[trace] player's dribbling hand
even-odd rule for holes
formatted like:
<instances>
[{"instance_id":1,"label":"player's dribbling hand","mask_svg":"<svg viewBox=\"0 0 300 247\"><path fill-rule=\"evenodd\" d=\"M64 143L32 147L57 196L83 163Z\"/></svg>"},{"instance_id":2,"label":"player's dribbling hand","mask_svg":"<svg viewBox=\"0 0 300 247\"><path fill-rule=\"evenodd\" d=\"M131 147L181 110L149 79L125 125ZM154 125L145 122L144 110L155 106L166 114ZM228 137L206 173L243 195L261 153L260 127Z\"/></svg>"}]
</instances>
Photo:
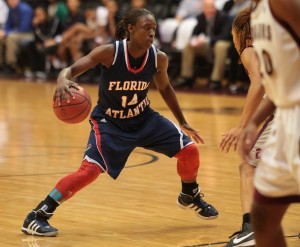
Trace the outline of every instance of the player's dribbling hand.
<instances>
[{"instance_id":1,"label":"player's dribbling hand","mask_svg":"<svg viewBox=\"0 0 300 247\"><path fill-rule=\"evenodd\" d=\"M243 160L249 162L249 154L255 143L256 139L257 126L253 123L250 122L247 126L242 132L239 139L238 146L238 152Z\"/></svg>"},{"instance_id":2,"label":"player's dribbling hand","mask_svg":"<svg viewBox=\"0 0 300 247\"><path fill-rule=\"evenodd\" d=\"M59 77L57 80L57 85L54 93L53 100L54 102L57 98L57 102L59 106L60 105L62 100L67 100L67 104L68 103L70 102L69 97L72 97L74 100L74 96L70 89L71 87L75 88L79 90L78 85L78 84L68 79Z\"/></svg>"},{"instance_id":3,"label":"player's dribbling hand","mask_svg":"<svg viewBox=\"0 0 300 247\"><path fill-rule=\"evenodd\" d=\"M187 124L183 124L179 126L181 127L180 128L191 138L197 143L201 143L204 144L204 140L202 139L198 133L199 132L198 130L194 130L192 127Z\"/></svg>"}]
</instances>

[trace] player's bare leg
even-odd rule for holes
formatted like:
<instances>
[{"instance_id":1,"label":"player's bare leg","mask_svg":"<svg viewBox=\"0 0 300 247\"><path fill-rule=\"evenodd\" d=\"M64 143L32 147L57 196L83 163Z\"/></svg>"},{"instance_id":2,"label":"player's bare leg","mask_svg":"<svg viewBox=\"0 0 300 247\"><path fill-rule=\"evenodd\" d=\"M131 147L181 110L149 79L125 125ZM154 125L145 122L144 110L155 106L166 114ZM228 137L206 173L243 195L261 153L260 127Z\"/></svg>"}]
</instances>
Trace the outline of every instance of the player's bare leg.
<instances>
[{"instance_id":1,"label":"player's bare leg","mask_svg":"<svg viewBox=\"0 0 300 247\"><path fill-rule=\"evenodd\" d=\"M281 221L289 205L287 204L262 204L255 201L254 200L251 212L252 218L252 222L255 234L256 247L286 247L287 245L285 241L283 230L281 225Z\"/></svg>"}]
</instances>

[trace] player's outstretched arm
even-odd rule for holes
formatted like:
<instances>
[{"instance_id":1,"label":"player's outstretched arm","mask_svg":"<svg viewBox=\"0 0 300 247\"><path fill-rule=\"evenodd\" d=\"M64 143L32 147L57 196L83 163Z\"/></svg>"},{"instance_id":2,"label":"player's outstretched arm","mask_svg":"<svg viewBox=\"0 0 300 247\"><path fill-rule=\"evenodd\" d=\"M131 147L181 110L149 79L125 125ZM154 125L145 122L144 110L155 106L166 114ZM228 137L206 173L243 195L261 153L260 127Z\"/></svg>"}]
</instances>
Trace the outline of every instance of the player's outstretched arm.
<instances>
[{"instance_id":1,"label":"player's outstretched arm","mask_svg":"<svg viewBox=\"0 0 300 247\"><path fill-rule=\"evenodd\" d=\"M242 52L241 56L241 60L243 65L248 72L250 83L243 110L239 124L234 128L223 134L220 142L219 147L221 151L225 150L227 153L230 149L232 145L235 151L236 151L238 140L242 131L247 124L262 100L264 93L264 89L262 83L262 79L260 73L258 61L257 57L253 48L249 47Z\"/></svg>"},{"instance_id":2,"label":"player's outstretched arm","mask_svg":"<svg viewBox=\"0 0 300 247\"><path fill-rule=\"evenodd\" d=\"M204 143L203 139L199 136L198 131L193 129L186 121L186 120L179 105L176 95L172 86L171 86L167 72L168 64L168 59L165 53L158 51L157 58L158 62L157 67L157 72L154 77L155 82L158 90L169 108L170 109L177 120L180 126L186 133L188 135L192 138L198 143Z\"/></svg>"}]
</instances>

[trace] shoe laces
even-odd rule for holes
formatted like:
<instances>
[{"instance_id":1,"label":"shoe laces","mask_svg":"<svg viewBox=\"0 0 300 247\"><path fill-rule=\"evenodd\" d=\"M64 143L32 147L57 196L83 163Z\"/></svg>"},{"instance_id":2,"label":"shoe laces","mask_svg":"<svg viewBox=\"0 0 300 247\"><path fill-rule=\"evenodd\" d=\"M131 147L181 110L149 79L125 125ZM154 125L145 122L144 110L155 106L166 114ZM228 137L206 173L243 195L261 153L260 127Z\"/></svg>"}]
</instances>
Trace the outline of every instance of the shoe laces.
<instances>
[{"instance_id":1,"label":"shoe laces","mask_svg":"<svg viewBox=\"0 0 300 247\"><path fill-rule=\"evenodd\" d=\"M209 206L209 204L205 202L202 198L204 197L204 194L199 191L198 191L194 197L194 201L195 203L200 205L202 207L200 208L205 208Z\"/></svg>"}]
</instances>

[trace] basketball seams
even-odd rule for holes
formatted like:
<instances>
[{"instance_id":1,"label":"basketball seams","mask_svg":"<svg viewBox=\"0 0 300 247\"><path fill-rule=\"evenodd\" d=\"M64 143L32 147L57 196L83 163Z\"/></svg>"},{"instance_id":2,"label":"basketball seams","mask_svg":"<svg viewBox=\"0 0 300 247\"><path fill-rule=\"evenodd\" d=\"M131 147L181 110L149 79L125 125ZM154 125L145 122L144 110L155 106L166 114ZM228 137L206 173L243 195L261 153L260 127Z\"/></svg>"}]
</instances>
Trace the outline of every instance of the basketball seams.
<instances>
[{"instance_id":1,"label":"basketball seams","mask_svg":"<svg viewBox=\"0 0 300 247\"><path fill-rule=\"evenodd\" d=\"M83 107L83 109L80 113L79 111L78 114L70 118L62 119L65 121L66 121L70 120L75 119L86 111L86 109L90 109L88 108L92 106L91 105L88 101L88 105L87 103L84 109ZM87 116L86 117L88 116L90 110L87 110L89 111L85 114L83 114Z\"/></svg>"}]
</instances>

